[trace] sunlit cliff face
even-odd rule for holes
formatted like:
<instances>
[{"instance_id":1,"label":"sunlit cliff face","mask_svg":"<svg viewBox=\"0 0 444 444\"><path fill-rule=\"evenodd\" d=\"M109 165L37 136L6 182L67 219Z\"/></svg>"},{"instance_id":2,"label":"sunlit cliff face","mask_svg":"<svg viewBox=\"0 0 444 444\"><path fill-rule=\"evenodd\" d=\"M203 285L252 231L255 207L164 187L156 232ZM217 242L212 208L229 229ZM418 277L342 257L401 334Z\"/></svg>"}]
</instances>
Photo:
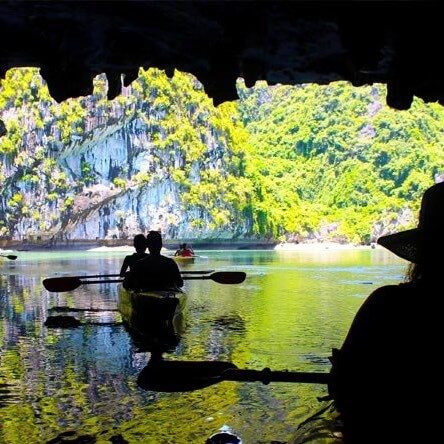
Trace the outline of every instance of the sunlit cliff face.
<instances>
[{"instance_id":1,"label":"sunlit cliff face","mask_svg":"<svg viewBox=\"0 0 444 444\"><path fill-rule=\"evenodd\" d=\"M36 69L10 70L0 90L3 117L7 120L10 130L0 149L0 172L4 184L0 209L3 221L0 225L0 235L32 240L38 235L48 242L55 240L66 242L73 239L125 239L149 229L158 229L168 238L229 238L235 235L245 235L251 230L249 218L239 223L239 206L235 202L250 190L236 180L243 153L235 135L237 131L204 93L201 84L190 75L177 72L172 80L159 70L141 71L139 79L122 91L122 95L112 101L106 99L107 83L104 75L96 77L93 95L79 99L70 99L58 105L50 96L45 83ZM228 191L235 197L225 197Z\"/></svg>"},{"instance_id":2,"label":"sunlit cliff face","mask_svg":"<svg viewBox=\"0 0 444 444\"><path fill-rule=\"evenodd\" d=\"M442 106L416 100L412 111L398 112L385 105L385 89L381 84L357 88L344 81L328 85L270 86L260 81L252 89L238 81L240 100L215 107L195 77L177 71L170 80L161 70L140 71L140 76L114 100L106 99L107 83L104 76L97 76L92 96L68 100L59 104L52 99L45 83L35 68L9 71L0 88L0 115L7 122L8 130L0 145L0 237L5 240L35 240L52 245L76 240L131 239L135 234L153 229L162 231L167 239L238 240L243 242L316 241L369 243L383 234L411 223L421 184L428 185L442 169L443 133L435 130L443 115Z\"/></svg>"}]
</instances>

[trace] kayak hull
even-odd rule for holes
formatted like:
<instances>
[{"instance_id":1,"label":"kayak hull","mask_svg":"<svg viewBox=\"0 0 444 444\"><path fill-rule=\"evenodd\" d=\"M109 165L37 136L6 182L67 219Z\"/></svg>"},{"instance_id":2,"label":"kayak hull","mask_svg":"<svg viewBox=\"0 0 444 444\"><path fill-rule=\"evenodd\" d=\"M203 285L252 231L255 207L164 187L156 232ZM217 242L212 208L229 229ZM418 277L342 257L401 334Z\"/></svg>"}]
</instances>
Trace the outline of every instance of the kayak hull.
<instances>
[{"instance_id":1,"label":"kayak hull","mask_svg":"<svg viewBox=\"0 0 444 444\"><path fill-rule=\"evenodd\" d=\"M183 312L186 301L186 293L179 289L169 290L154 290L138 292L131 290L127 290L120 284L118 287L118 308L122 317L122 321L139 349L145 351L155 351L160 352L169 351L175 348L179 341L183 328Z\"/></svg>"},{"instance_id":2,"label":"kayak hull","mask_svg":"<svg viewBox=\"0 0 444 444\"><path fill-rule=\"evenodd\" d=\"M195 257L191 256L173 256L173 258L177 263L182 264L194 264L195 260Z\"/></svg>"}]
</instances>

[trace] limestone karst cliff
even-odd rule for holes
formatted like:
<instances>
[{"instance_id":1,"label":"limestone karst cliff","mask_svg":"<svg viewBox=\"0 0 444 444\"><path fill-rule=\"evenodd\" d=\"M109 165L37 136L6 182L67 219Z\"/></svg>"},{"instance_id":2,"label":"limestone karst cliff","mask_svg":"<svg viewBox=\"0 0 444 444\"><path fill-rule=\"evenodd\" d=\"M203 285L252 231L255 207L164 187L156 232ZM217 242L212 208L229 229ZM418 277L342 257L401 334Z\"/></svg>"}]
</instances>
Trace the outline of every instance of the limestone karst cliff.
<instances>
[{"instance_id":1,"label":"limestone karst cliff","mask_svg":"<svg viewBox=\"0 0 444 444\"><path fill-rule=\"evenodd\" d=\"M18 70L10 74L10 84L28 82L30 88L19 98L11 92L10 103L4 104L3 119L9 123L8 135L15 134L18 146L12 146L9 152L3 148L1 171L3 187L1 208L2 235L18 239L41 237L60 241L72 239L124 239L150 229L161 230L166 238L195 238L228 239L251 234L251 221L248 217L240 218L239 213L249 200L249 185L239 176L244 154L236 142L236 123L227 128L226 120L218 117L224 110L217 110L203 92L201 84L189 75L178 73L170 80L160 71L145 72L114 101L106 101L106 78L100 75L96 80L95 93L91 96L58 104L45 94L45 86L36 70Z\"/></svg>"},{"instance_id":2,"label":"limestone karst cliff","mask_svg":"<svg viewBox=\"0 0 444 444\"><path fill-rule=\"evenodd\" d=\"M5 122L6 133L0 137L0 241L25 239L46 242L128 239L138 232L151 229L162 230L166 239L198 239L205 243L236 242L316 241L366 243L374 242L379 235L414 226L421 195L435 180L442 180L444 168L444 112L441 105L415 100L408 111L391 110L384 102L385 90L383 84L356 88L344 81L329 85L269 86L264 81L248 88L241 78L237 84L239 100L215 106L195 77L175 71L170 78L161 70L140 70L139 77L111 101L107 99L107 81L104 75L95 77L93 95L57 103L51 97L37 69L11 69L0 83L0 119Z\"/></svg>"}]
</instances>

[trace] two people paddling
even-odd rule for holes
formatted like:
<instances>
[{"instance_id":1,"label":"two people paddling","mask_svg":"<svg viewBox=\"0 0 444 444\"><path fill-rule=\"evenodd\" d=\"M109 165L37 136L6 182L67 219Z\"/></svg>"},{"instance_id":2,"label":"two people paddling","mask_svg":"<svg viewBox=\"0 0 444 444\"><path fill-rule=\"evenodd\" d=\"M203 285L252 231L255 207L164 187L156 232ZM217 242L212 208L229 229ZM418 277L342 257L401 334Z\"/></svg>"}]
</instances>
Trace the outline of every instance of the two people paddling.
<instances>
[{"instance_id":1,"label":"two people paddling","mask_svg":"<svg viewBox=\"0 0 444 444\"><path fill-rule=\"evenodd\" d=\"M171 289L183 287L184 283L178 266L174 260L161 254L162 244L162 238L160 233L156 231L150 231L146 237L146 246L149 250L149 254L133 263L130 271L126 276L122 285L127 289Z\"/></svg>"},{"instance_id":2,"label":"two people paddling","mask_svg":"<svg viewBox=\"0 0 444 444\"><path fill-rule=\"evenodd\" d=\"M436 442L440 434L441 413L435 402L442 398L443 388L441 365L437 363L442 347L442 312L438 304L443 295L444 209L444 183L438 183L429 188L423 195L417 228L378 238L378 243L400 257L410 262L405 282L397 285L385 285L372 292L358 311L340 350L333 350L331 376L329 391L344 426L344 442L361 444L376 443Z\"/></svg>"}]
</instances>

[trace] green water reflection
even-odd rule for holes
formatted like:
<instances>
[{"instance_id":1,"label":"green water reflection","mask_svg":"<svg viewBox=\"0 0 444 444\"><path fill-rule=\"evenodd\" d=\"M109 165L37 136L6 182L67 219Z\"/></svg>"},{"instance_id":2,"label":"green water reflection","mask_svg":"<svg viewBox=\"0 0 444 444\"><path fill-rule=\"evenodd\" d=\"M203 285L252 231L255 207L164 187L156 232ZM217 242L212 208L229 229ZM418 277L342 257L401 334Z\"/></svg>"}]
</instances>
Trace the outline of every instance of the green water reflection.
<instances>
[{"instance_id":1,"label":"green water reflection","mask_svg":"<svg viewBox=\"0 0 444 444\"><path fill-rule=\"evenodd\" d=\"M140 352L123 326L116 308L117 294L115 284L84 286L70 293L48 293L41 284L43 278L52 275L117 273L125 252L19 252L17 261L1 263L0 314L0 443L31 443L62 442L61 434L70 439L90 436L92 442L167 443L204 443L207 437L226 424L243 438L244 444L289 441L300 423L323 406L316 398L327 394L324 386L283 383L252 383L222 382L198 391L182 393L160 393L145 391L137 386L137 377L150 358L150 352ZM221 285L209 280L186 281L188 300L184 315L182 337L175 349L164 358L175 360L229 360L241 368L306 371L329 371L328 357L332 348L340 345L354 315L365 297L377 286L401 281L406 263L381 250L361 250L343 251L323 250L314 252L241 251L198 251L202 257L187 269L243 270L247 272L247 280L241 285ZM97 311L75 313L83 325L74 329L51 329L43 325L53 306L101 309Z\"/></svg>"}]
</instances>

